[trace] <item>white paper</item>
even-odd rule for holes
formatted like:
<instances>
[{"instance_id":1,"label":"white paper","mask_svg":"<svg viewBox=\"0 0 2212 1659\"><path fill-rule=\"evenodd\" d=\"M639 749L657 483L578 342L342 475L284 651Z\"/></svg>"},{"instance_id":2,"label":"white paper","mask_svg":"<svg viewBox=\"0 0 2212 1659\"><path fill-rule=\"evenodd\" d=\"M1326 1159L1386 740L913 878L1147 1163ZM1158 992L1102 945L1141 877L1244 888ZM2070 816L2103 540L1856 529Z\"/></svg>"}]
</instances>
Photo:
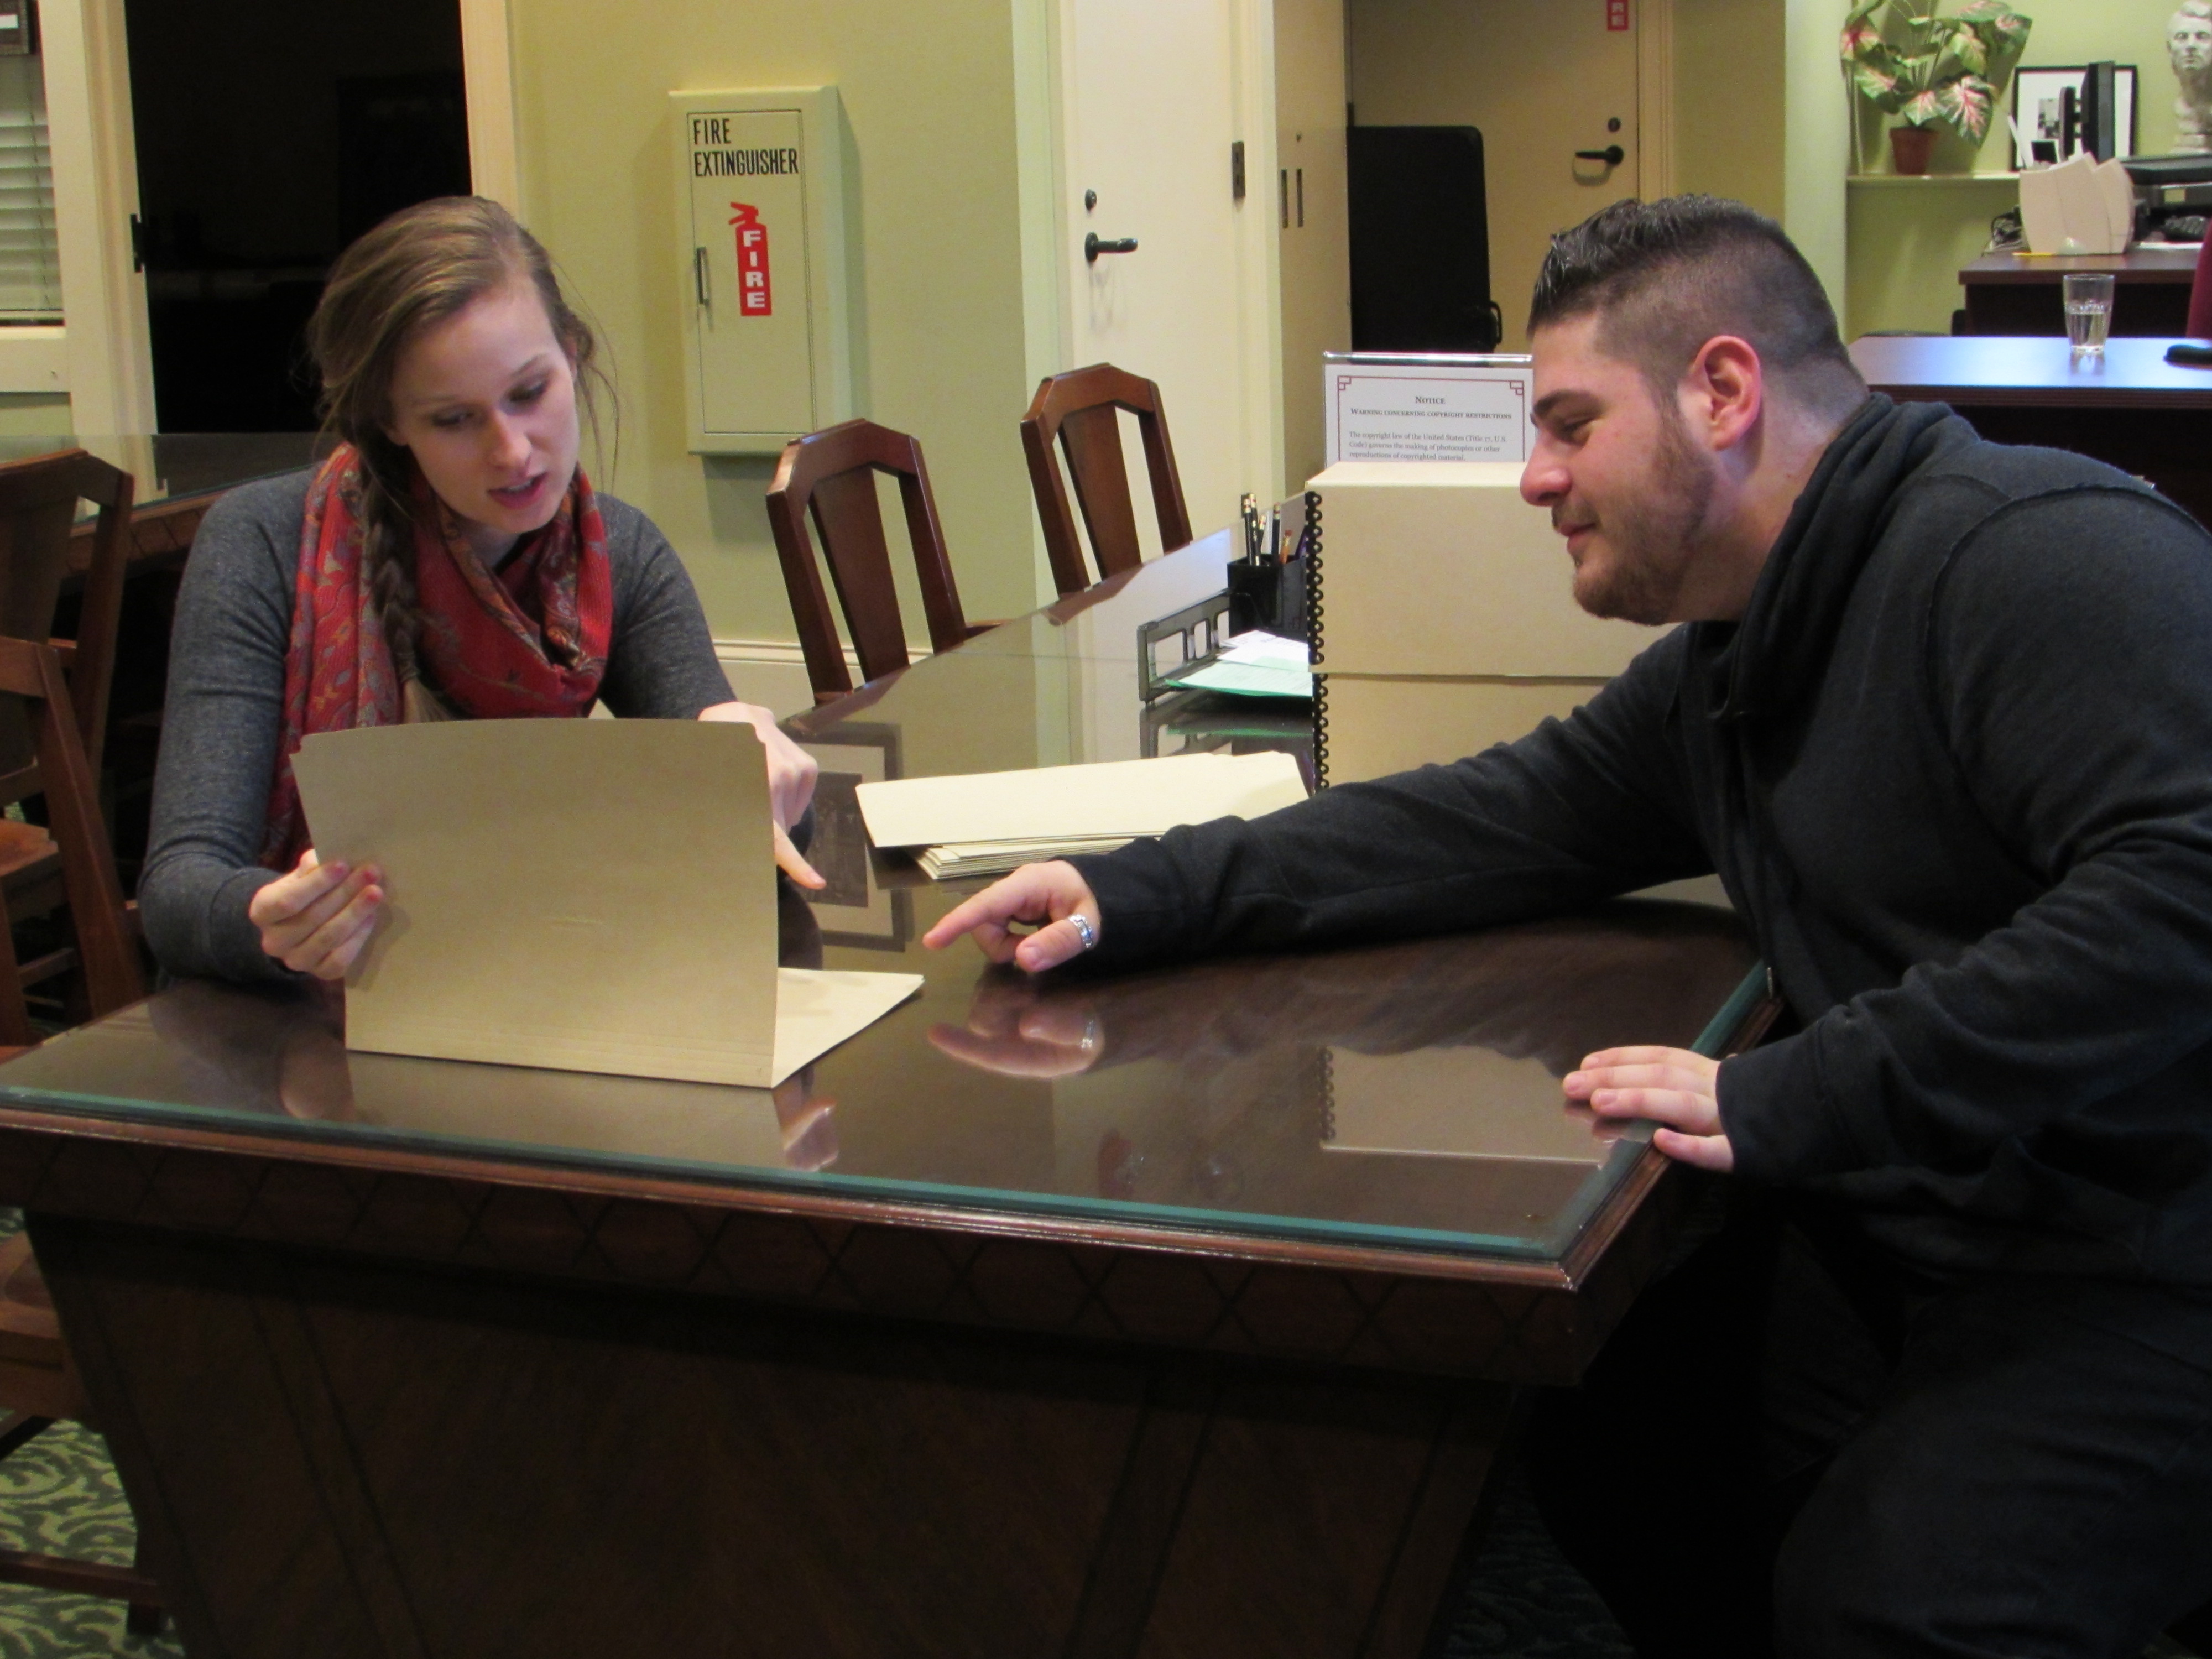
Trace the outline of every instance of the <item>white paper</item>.
<instances>
[{"instance_id":1,"label":"white paper","mask_svg":"<svg viewBox=\"0 0 2212 1659\"><path fill-rule=\"evenodd\" d=\"M1207 752L1163 758L860 784L857 793L871 839L879 848L933 846L946 843L1024 842L1046 843L1068 839L1158 835L1178 824L1200 823L1224 817L1254 817L1304 799L1306 791L1294 757L1278 751L1234 757Z\"/></svg>"}]
</instances>

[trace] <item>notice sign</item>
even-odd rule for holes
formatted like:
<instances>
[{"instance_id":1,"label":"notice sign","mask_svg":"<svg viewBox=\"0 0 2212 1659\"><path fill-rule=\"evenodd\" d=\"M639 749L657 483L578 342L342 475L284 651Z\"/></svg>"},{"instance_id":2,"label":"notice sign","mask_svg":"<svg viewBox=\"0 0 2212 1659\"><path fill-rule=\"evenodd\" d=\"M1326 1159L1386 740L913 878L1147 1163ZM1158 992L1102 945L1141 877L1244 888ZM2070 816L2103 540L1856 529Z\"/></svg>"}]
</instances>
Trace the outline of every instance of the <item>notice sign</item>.
<instances>
[{"instance_id":1,"label":"notice sign","mask_svg":"<svg viewBox=\"0 0 2212 1659\"><path fill-rule=\"evenodd\" d=\"M1529 415L1533 370L1526 356L1375 356L1328 354L1323 362L1328 464L1349 460L1522 462L1531 453L1534 434Z\"/></svg>"}]
</instances>

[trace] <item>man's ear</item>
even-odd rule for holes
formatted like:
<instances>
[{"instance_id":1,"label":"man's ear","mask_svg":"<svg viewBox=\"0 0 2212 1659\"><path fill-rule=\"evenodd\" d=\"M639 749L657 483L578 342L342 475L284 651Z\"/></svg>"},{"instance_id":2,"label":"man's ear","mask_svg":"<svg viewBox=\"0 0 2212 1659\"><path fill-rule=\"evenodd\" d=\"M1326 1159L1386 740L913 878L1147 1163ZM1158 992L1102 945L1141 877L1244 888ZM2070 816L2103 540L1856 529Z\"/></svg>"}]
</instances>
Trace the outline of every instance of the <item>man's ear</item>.
<instances>
[{"instance_id":1,"label":"man's ear","mask_svg":"<svg viewBox=\"0 0 2212 1659\"><path fill-rule=\"evenodd\" d=\"M1734 447L1755 427L1765 405L1763 367L1753 346L1740 337L1723 335L1709 339L1693 359L1680 384L1680 403L1692 432L1715 451Z\"/></svg>"}]
</instances>

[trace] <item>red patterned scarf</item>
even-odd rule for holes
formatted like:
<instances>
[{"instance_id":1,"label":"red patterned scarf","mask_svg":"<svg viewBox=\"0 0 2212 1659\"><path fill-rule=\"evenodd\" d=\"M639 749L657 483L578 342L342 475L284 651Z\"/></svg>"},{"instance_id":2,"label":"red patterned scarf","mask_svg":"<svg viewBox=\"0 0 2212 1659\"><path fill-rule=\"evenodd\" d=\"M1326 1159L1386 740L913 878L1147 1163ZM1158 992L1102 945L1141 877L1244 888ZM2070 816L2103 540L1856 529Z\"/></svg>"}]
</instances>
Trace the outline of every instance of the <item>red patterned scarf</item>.
<instances>
[{"instance_id":1,"label":"red patterned scarf","mask_svg":"<svg viewBox=\"0 0 2212 1659\"><path fill-rule=\"evenodd\" d=\"M416 476L415 574L421 622L416 651L422 676L459 714L475 718L575 717L589 714L604 674L612 623L612 593L605 528L590 485L580 468L556 517L513 550L495 574L468 545L456 518ZM406 704L362 558L366 529L361 513L362 463L354 447L342 445L320 465L310 487L303 520L292 629L286 660L283 735L269 804L261 860L270 868L289 870L310 842L290 761L307 733L400 722Z\"/></svg>"}]
</instances>

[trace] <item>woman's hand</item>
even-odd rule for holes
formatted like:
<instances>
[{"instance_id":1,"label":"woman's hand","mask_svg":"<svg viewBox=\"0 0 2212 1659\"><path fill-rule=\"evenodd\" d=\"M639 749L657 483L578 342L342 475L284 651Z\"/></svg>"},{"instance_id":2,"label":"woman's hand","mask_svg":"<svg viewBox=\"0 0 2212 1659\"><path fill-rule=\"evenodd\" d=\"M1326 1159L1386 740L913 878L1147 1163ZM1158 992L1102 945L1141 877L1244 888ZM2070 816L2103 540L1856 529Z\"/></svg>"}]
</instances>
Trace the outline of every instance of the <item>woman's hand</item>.
<instances>
[{"instance_id":1,"label":"woman's hand","mask_svg":"<svg viewBox=\"0 0 2212 1659\"><path fill-rule=\"evenodd\" d=\"M776 864L799 885L819 890L827 884L800 854L788 836L788 829L803 817L811 799L818 771L817 762L781 731L772 713L765 708L738 701L708 707L698 715L699 720L750 723L766 751Z\"/></svg>"},{"instance_id":2,"label":"woman's hand","mask_svg":"<svg viewBox=\"0 0 2212 1659\"><path fill-rule=\"evenodd\" d=\"M385 896L380 886L380 872L373 865L350 871L342 861L323 866L312 848L304 853L295 869L261 887L249 902L248 917L259 930L264 951L292 969L325 980L343 979L372 934Z\"/></svg>"}]
</instances>

